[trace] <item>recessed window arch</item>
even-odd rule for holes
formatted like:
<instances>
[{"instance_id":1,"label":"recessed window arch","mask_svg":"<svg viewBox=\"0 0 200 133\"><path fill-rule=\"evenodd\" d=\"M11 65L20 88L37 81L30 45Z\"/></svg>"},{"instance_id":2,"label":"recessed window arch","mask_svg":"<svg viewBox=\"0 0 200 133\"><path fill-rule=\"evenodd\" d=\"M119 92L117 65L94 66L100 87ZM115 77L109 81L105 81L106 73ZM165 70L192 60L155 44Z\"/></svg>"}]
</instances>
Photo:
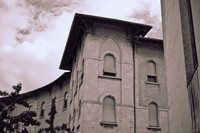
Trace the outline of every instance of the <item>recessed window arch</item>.
<instances>
[{"instance_id":1,"label":"recessed window arch","mask_svg":"<svg viewBox=\"0 0 200 133\"><path fill-rule=\"evenodd\" d=\"M159 126L158 121L158 105L154 102L153 102L149 104L149 126L159 127L157 126Z\"/></svg>"},{"instance_id":2,"label":"recessed window arch","mask_svg":"<svg viewBox=\"0 0 200 133\"><path fill-rule=\"evenodd\" d=\"M76 115L76 109L74 107L73 114L73 124L74 126Z\"/></svg>"},{"instance_id":3,"label":"recessed window arch","mask_svg":"<svg viewBox=\"0 0 200 133\"><path fill-rule=\"evenodd\" d=\"M79 107L78 118L78 122L80 120L81 112L81 100L79 100Z\"/></svg>"},{"instance_id":4,"label":"recessed window arch","mask_svg":"<svg viewBox=\"0 0 200 133\"><path fill-rule=\"evenodd\" d=\"M45 102L42 102L41 106L40 117L44 117L45 107L44 106Z\"/></svg>"},{"instance_id":5,"label":"recessed window arch","mask_svg":"<svg viewBox=\"0 0 200 133\"><path fill-rule=\"evenodd\" d=\"M106 96L103 101L103 121L106 122L111 122L115 123L116 122L116 118L115 103L115 99L111 96Z\"/></svg>"},{"instance_id":6,"label":"recessed window arch","mask_svg":"<svg viewBox=\"0 0 200 133\"><path fill-rule=\"evenodd\" d=\"M115 76L116 74L116 59L115 58L112 54L108 53L110 54L106 54L104 57L104 61L103 74L106 75L111 76Z\"/></svg>"},{"instance_id":7,"label":"recessed window arch","mask_svg":"<svg viewBox=\"0 0 200 133\"><path fill-rule=\"evenodd\" d=\"M157 72L156 67L156 63L153 61L148 61L147 66L147 81L152 82L157 82L157 77L156 70Z\"/></svg>"},{"instance_id":8,"label":"recessed window arch","mask_svg":"<svg viewBox=\"0 0 200 133\"><path fill-rule=\"evenodd\" d=\"M65 92L64 96L63 105L63 109L66 109L67 107L67 92Z\"/></svg>"}]
</instances>

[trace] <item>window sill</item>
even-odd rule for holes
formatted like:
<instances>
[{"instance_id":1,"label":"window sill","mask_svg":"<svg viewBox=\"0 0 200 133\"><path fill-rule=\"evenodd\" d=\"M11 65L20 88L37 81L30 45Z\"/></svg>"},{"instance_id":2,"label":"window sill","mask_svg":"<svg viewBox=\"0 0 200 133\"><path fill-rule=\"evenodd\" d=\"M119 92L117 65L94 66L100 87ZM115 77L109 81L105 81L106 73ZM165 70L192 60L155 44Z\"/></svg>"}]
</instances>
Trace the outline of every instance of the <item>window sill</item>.
<instances>
[{"instance_id":1,"label":"window sill","mask_svg":"<svg viewBox=\"0 0 200 133\"><path fill-rule=\"evenodd\" d=\"M161 128L159 127L152 126L148 126L147 129L152 130L161 130Z\"/></svg>"},{"instance_id":2,"label":"window sill","mask_svg":"<svg viewBox=\"0 0 200 133\"><path fill-rule=\"evenodd\" d=\"M158 82L154 82L146 81L146 84L151 84L156 85L160 85L160 83Z\"/></svg>"},{"instance_id":3,"label":"window sill","mask_svg":"<svg viewBox=\"0 0 200 133\"><path fill-rule=\"evenodd\" d=\"M115 122L111 122L103 121L99 123L104 126L113 126L111 127L116 126L117 126L117 123Z\"/></svg>"},{"instance_id":4,"label":"window sill","mask_svg":"<svg viewBox=\"0 0 200 133\"><path fill-rule=\"evenodd\" d=\"M119 78L111 76L101 75L103 76L98 76L98 78L105 78L117 80L121 80L121 78Z\"/></svg>"}]
</instances>

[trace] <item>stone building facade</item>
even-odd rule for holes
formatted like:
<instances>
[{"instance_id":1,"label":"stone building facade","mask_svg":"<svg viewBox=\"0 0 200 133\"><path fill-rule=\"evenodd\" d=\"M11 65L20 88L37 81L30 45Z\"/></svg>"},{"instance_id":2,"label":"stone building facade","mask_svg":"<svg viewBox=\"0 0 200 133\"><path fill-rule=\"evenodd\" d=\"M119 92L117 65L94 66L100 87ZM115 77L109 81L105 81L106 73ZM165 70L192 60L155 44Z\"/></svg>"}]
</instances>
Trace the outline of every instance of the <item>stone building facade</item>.
<instances>
[{"instance_id":1,"label":"stone building facade","mask_svg":"<svg viewBox=\"0 0 200 133\"><path fill-rule=\"evenodd\" d=\"M164 39L164 49L166 64L166 69L169 105L169 127L171 133L200 133L200 73L200 69L199 65L200 59L200 37L199 39L200 31L200 24L199 26L200 18L200 0L161 0L162 10L163 27Z\"/></svg>"},{"instance_id":2,"label":"stone building facade","mask_svg":"<svg viewBox=\"0 0 200 133\"><path fill-rule=\"evenodd\" d=\"M56 80L48 85L28 93L32 95L27 100L33 105L31 109L36 110L38 115L37 118L41 123L41 127L29 127L28 130L32 132L37 132L39 128L47 126L44 120L48 118L47 114L50 110L51 100L56 97L56 106L57 112L55 120L55 125L62 125L64 122L74 133L129 133L133 132L142 133L146 132L151 133L168 133L167 86L166 86L164 57L162 40L144 37L152 27L147 25L100 17L80 14L75 14L67 42L61 62L60 69L69 70Z\"/></svg>"}]
</instances>

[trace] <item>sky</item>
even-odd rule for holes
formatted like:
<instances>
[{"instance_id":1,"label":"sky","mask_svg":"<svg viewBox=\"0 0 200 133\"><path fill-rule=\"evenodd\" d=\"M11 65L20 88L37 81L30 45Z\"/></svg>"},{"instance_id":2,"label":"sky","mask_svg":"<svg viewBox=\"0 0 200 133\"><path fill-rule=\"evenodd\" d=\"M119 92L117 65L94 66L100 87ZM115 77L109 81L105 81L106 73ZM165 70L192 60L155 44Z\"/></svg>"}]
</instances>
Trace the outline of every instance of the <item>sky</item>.
<instances>
[{"instance_id":1,"label":"sky","mask_svg":"<svg viewBox=\"0 0 200 133\"><path fill-rule=\"evenodd\" d=\"M117 19L150 25L154 26L146 36L147 37L162 39L162 24L161 15L160 0L0 0L0 90L5 90L10 92L12 90L12 86L22 82L22 93L37 89L46 85L55 80L66 71L59 69L60 62L63 54L68 35L75 13L79 13L92 15Z\"/></svg>"}]
</instances>

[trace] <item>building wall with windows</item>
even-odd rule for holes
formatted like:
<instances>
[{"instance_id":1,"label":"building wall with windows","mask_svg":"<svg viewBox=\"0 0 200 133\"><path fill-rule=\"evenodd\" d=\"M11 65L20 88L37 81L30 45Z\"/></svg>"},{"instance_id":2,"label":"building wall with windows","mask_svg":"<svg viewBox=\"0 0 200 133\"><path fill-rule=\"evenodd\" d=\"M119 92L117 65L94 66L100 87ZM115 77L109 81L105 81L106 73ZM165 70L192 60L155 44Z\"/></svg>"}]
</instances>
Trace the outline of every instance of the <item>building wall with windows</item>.
<instances>
[{"instance_id":1,"label":"building wall with windows","mask_svg":"<svg viewBox=\"0 0 200 133\"><path fill-rule=\"evenodd\" d=\"M165 74L165 63L163 59L164 58L163 51L163 45L161 40L152 39L144 38L142 39L138 38L138 39L135 46L135 54L136 52L135 59L135 74L136 104L136 114L138 114L136 120L136 125L139 133L140 132L154 131L161 132L168 132L168 124L167 107L168 103L166 99L167 99L167 90Z\"/></svg>"},{"instance_id":2,"label":"building wall with windows","mask_svg":"<svg viewBox=\"0 0 200 133\"><path fill-rule=\"evenodd\" d=\"M199 24L200 20L200 1L196 0L161 0L162 10L163 27L164 39L164 49L166 64L166 72L168 91L168 100L169 116L169 126L170 132L177 133L185 133L192 132L196 133L200 132L200 104L199 100L200 94L200 69L199 65L200 59L200 40L199 38L200 28Z\"/></svg>"},{"instance_id":3,"label":"building wall with windows","mask_svg":"<svg viewBox=\"0 0 200 133\"><path fill-rule=\"evenodd\" d=\"M80 132L84 131L85 132L130 132L134 131L133 116L133 59L132 46L130 42L126 38L126 36L122 28L106 25L96 23L95 28L95 34L87 34L84 48L86 52L85 51L84 58L84 75L83 82L80 95L83 103L81 110L81 117L80 121L81 125ZM123 46L126 45L126 47Z\"/></svg>"},{"instance_id":4,"label":"building wall with windows","mask_svg":"<svg viewBox=\"0 0 200 133\"><path fill-rule=\"evenodd\" d=\"M34 106L38 114L37 119L42 123L41 127L46 127L45 119L49 119L48 112L50 111L51 99L56 98L56 108L58 113L56 114L55 125L59 125L66 124L71 131L77 133L103 133L128 133L132 132L143 133L145 132L168 133L167 102L167 92L165 76L165 67L163 53L163 44L161 40L144 37L151 28L151 26L134 23L118 20L80 14L76 14L73 21L64 53L61 62L60 69L69 70L70 72L64 74L54 82L40 89L30 92L32 96L28 99ZM28 127L31 130L37 132L40 127Z\"/></svg>"},{"instance_id":5,"label":"building wall with windows","mask_svg":"<svg viewBox=\"0 0 200 133\"><path fill-rule=\"evenodd\" d=\"M77 35L82 41L75 46L76 52L70 54L67 49L70 49L69 42L72 40L68 40L61 64L61 69L71 69L66 67L71 65L72 82L78 83L78 92L73 98L72 102L69 106L70 110L71 121L69 127L75 132L142 132L168 132L167 103L167 92L165 74L165 65L164 61L162 40L142 37L149 31L149 26L134 24L126 23L104 18L78 14L75 17L74 26L78 23L82 25L83 32L75 28L72 28L69 37L74 35L73 32L81 33L84 35ZM80 85L77 75L81 75L84 73ZM84 69L80 72L84 64ZM65 58L71 56L71 59ZM70 91L74 90L72 86ZM76 40L80 40L77 37Z\"/></svg>"},{"instance_id":6,"label":"building wall with windows","mask_svg":"<svg viewBox=\"0 0 200 133\"><path fill-rule=\"evenodd\" d=\"M36 111L37 115L36 119L42 124L39 126L30 126L25 128L30 132L28 133L37 133L41 128L45 128L49 126L45 121L45 120L50 118L50 116L48 114L50 111L52 99L56 98L56 101L55 99L57 113L55 117L55 126L61 126L68 123L68 117L69 119L68 113L69 115L67 107L69 107L68 106L65 101L68 97L69 89L70 73L64 73L64 74L60 76L60 77L51 83L43 87L24 94L22 95L27 95L27 100L28 102L31 106L28 110L34 111ZM15 111L15 113L18 113L27 110L23 108L24 107L17 107ZM21 125L20 128L22 131L25 127L25 126Z\"/></svg>"}]
</instances>

